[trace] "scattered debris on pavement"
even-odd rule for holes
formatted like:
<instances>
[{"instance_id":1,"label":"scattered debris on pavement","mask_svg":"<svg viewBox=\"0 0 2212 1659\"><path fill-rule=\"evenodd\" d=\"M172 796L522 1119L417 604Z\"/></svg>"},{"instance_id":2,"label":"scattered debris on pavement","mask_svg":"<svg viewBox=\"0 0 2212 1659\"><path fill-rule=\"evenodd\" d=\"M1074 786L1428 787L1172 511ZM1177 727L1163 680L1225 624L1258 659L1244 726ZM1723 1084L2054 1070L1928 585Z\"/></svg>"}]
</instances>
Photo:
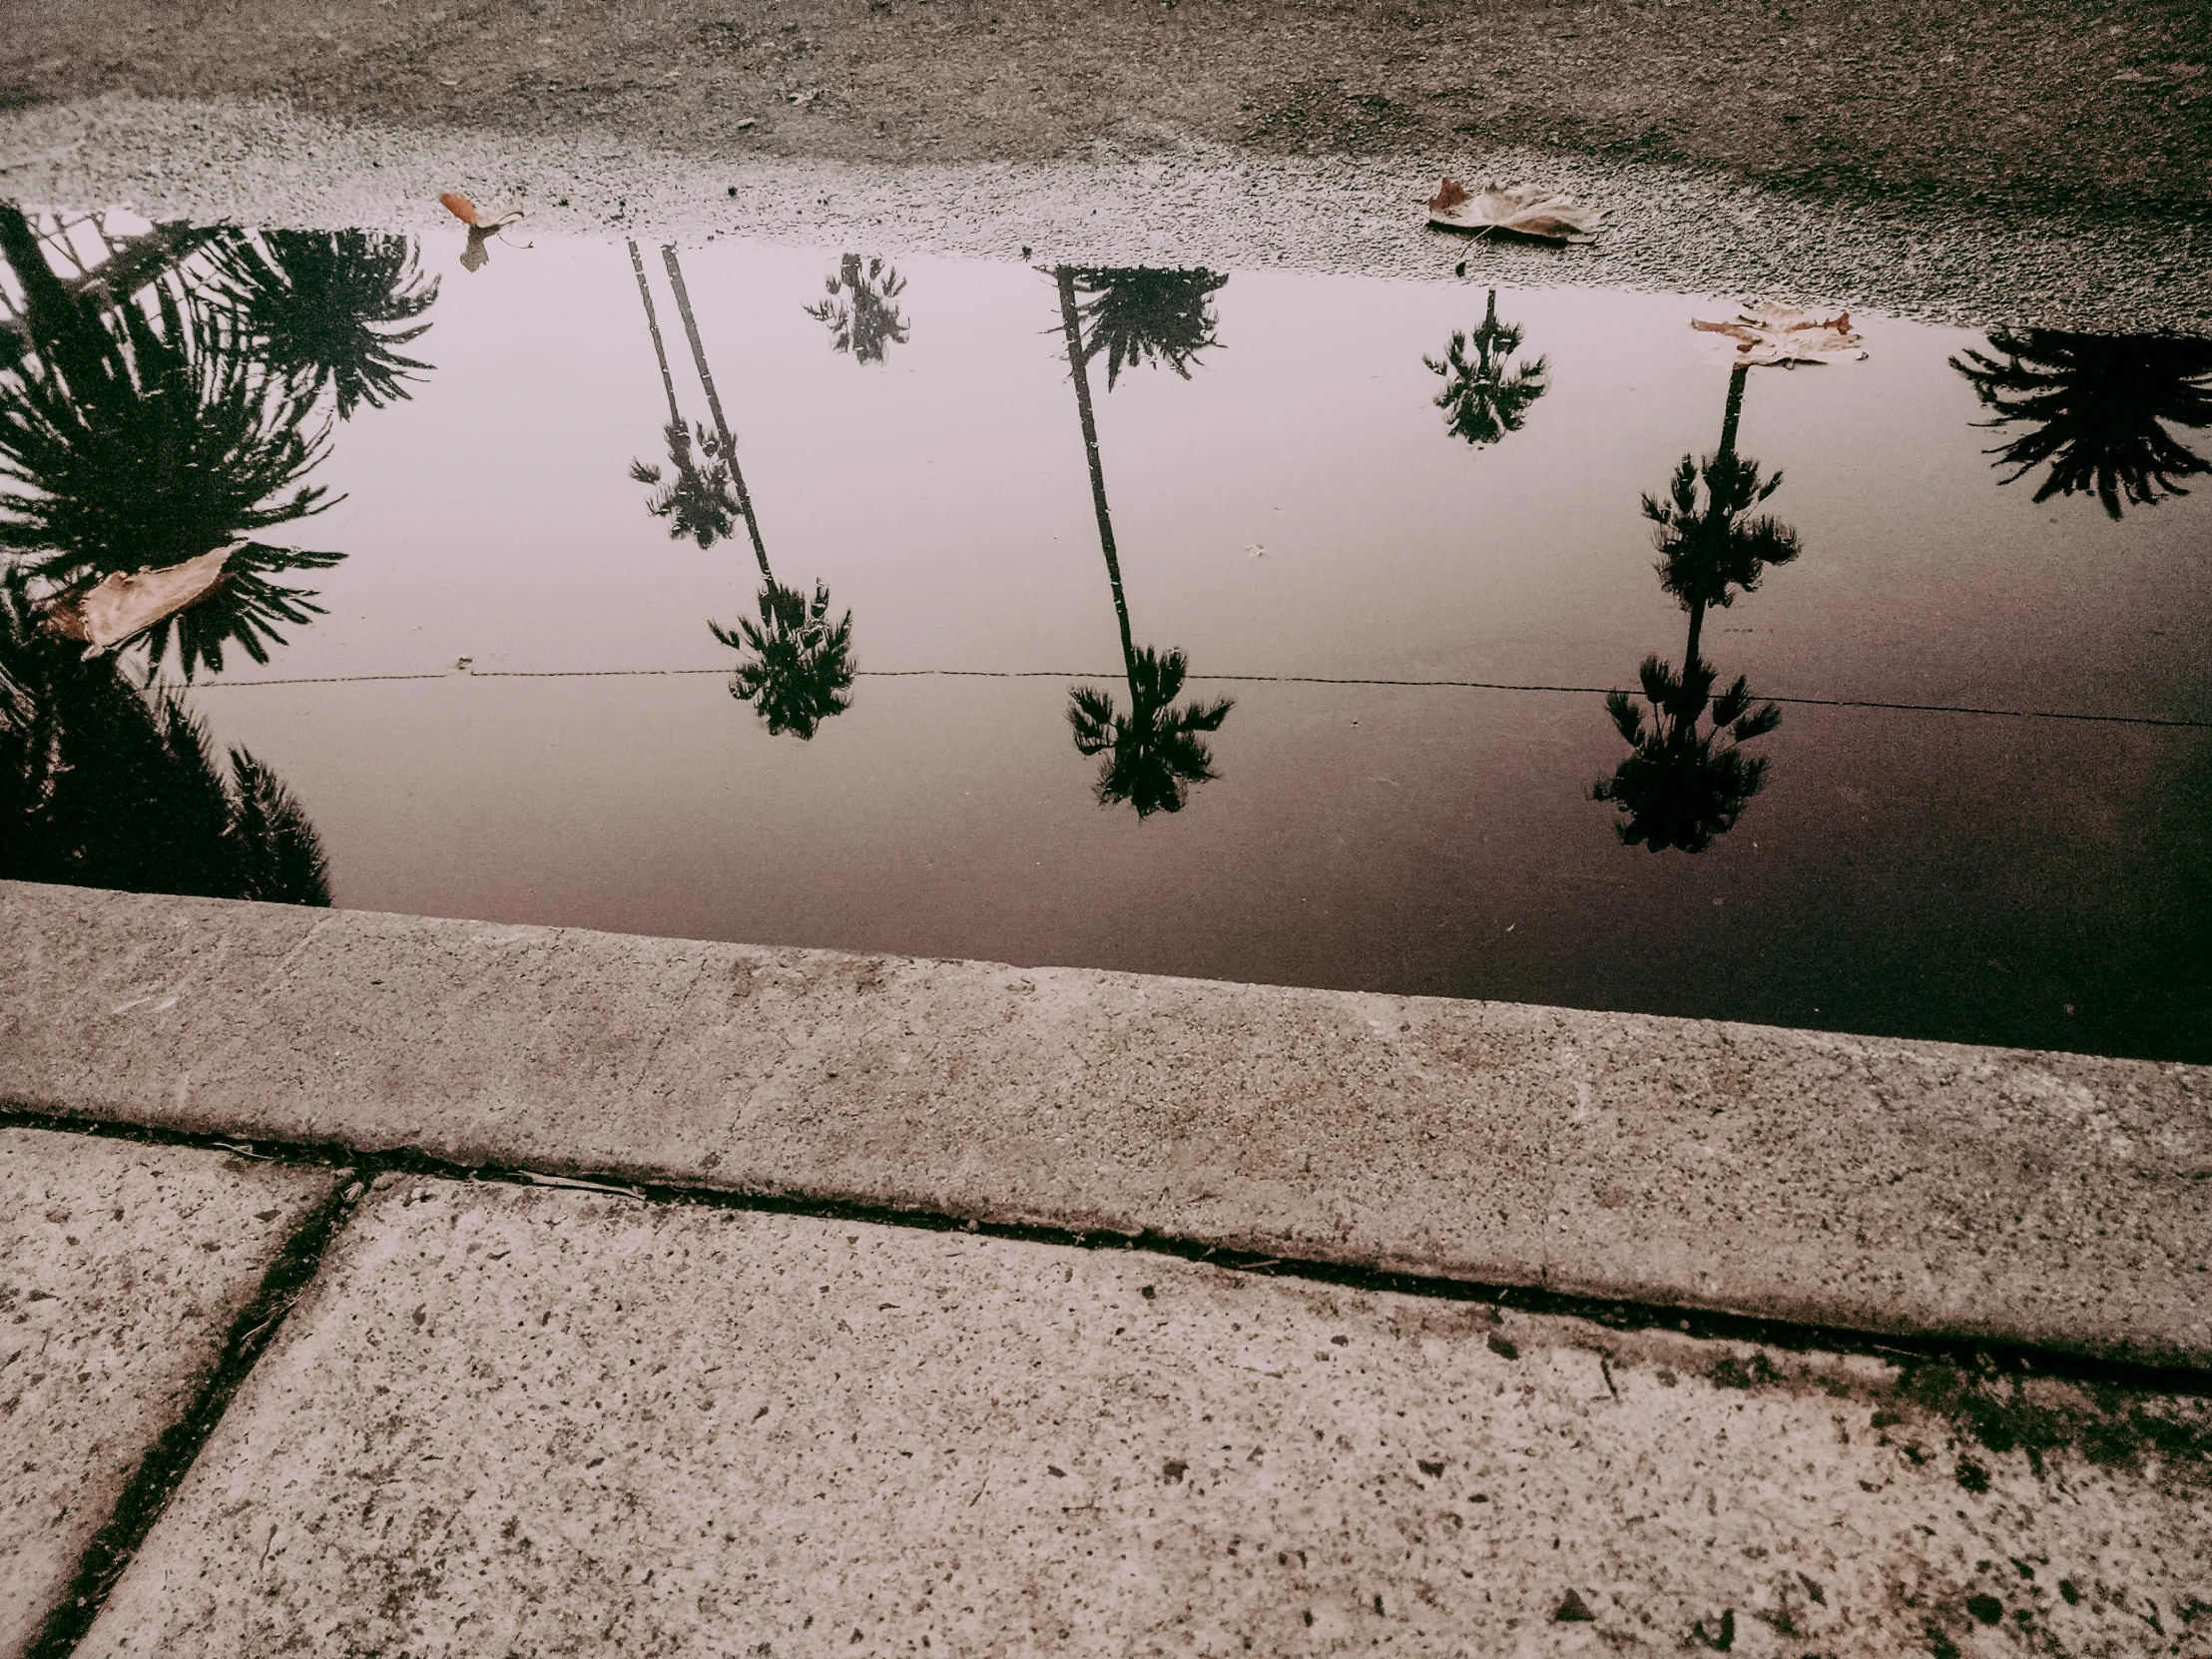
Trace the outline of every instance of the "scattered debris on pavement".
<instances>
[{"instance_id":1,"label":"scattered debris on pavement","mask_svg":"<svg viewBox=\"0 0 2212 1659\"><path fill-rule=\"evenodd\" d=\"M439 202L468 228L468 240L460 261L464 270L473 273L489 262L488 240L524 217L521 209L510 209L496 215L487 215L468 197L456 192L447 192L440 195Z\"/></svg>"}]
</instances>

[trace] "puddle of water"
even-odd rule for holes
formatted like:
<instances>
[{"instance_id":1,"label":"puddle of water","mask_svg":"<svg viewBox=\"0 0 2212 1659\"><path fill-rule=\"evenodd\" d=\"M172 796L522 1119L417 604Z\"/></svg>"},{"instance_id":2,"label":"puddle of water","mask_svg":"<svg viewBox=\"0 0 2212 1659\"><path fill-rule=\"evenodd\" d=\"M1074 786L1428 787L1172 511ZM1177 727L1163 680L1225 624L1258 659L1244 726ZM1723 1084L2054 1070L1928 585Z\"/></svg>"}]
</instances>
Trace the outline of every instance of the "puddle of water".
<instances>
[{"instance_id":1,"label":"puddle of water","mask_svg":"<svg viewBox=\"0 0 2212 1659\"><path fill-rule=\"evenodd\" d=\"M1733 308L1712 299L1235 273L1067 273L716 244L463 243L155 229L119 216L0 216L0 546L18 576L6 650L7 874L576 926L1508 999L2208 1060L2212 491L2185 495L2212 416L2212 350L2194 341L1986 335L1855 317L1867 360L1732 372L1690 317ZM82 661L36 625L58 584L238 541L231 576L121 653ZM197 743L135 688L152 656Z\"/></svg>"}]
</instances>

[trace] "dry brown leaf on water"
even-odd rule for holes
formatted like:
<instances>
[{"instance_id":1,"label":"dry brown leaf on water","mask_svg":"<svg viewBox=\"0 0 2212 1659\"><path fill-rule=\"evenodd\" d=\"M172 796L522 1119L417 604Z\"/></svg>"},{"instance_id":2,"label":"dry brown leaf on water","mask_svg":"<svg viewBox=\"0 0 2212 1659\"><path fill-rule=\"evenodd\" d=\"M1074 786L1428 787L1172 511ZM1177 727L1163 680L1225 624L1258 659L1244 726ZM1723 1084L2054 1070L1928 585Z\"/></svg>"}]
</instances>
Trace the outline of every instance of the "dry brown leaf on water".
<instances>
[{"instance_id":1,"label":"dry brown leaf on water","mask_svg":"<svg viewBox=\"0 0 2212 1659\"><path fill-rule=\"evenodd\" d=\"M497 214L487 214L465 195L455 192L442 193L439 199L441 205L466 225L491 234L525 217L520 209L509 209Z\"/></svg>"},{"instance_id":2,"label":"dry brown leaf on water","mask_svg":"<svg viewBox=\"0 0 2212 1659\"><path fill-rule=\"evenodd\" d=\"M490 260L486 243L508 225L519 222L524 216L520 209L511 209L496 215L488 215L466 196L457 192L442 193L439 199L442 206L468 227L468 240L460 261L464 270L471 272L481 269Z\"/></svg>"},{"instance_id":3,"label":"dry brown leaf on water","mask_svg":"<svg viewBox=\"0 0 2212 1659\"><path fill-rule=\"evenodd\" d=\"M1502 185L1490 180L1478 181L1471 189L1448 176L1425 205L1430 225L1485 234L1496 232L1563 243L1588 243L1603 220L1603 211L1580 203L1571 196L1529 184Z\"/></svg>"},{"instance_id":4,"label":"dry brown leaf on water","mask_svg":"<svg viewBox=\"0 0 2212 1659\"><path fill-rule=\"evenodd\" d=\"M1865 359L1868 354L1858 333L1852 327L1849 311L1827 316L1795 307L1750 303L1728 320L1692 319L1693 329L1725 336L1737 342L1727 355L1731 362L1757 365Z\"/></svg>"},{"instance_id":5,"label":"dry brown leaf on water","mask_svg":"<svg viewBox=\"0 0 2212 1659\"><path fill-rule=\"evenodd\" d=\"M112 573L89 589L54 602L47 611L47 627L63 637L87 643L87 657L120 644L193 604L221 582L228 557L247 544L241 541L169 567Z\"/></svg>"}]
</instances>

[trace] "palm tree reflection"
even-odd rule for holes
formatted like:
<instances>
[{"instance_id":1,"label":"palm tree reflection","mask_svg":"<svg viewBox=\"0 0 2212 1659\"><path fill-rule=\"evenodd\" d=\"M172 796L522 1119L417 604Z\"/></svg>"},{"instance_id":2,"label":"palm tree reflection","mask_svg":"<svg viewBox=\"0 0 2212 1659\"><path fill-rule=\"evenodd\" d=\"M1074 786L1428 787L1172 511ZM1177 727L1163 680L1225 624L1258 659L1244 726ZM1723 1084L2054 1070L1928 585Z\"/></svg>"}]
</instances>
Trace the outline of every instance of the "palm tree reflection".
<instances>
[{"instance_id":1,"label":"palm tree reflection","mask_svg":"<svg viewBox=\"0 0 2212 1659\"><path fill-rule=\"evenodd\" d=\"M858 363L883 362L889 345L907 343L910 328L893 302L904 289L905 280L880 259L844 254L837 275L826 280L826 298L802 309L829 327L833 352L850 353Z\"/></svg>"},{"instance_id":2,"label":"palm tree reflection","mask_svg":"<svg viewBox=\"0 0 2212 1659\"><path fill-rule=\"evenodd\" d=\"M16 348L0 383L0 553L62 601L116 572L171 565L243 540L221 584L200 603L145 635L149 678L174 654L183 676L222 669L230 645L263 663L289 627L321 613L311 591L281 578L338 564L341 554L270 544L258 535L334 506L326 489L303 482L326 454L333 421L407 395L404 383L429 366L396 349L421 335L437 283L423 280L405 238L167 227L108 241L110 259L66 276L51 252L67 239L39 231L19 209L0 203L0 254L21 297L21 317L8 332Z\"/></svg>"},{"instance_id":3,"label":"palm tree reflection","mask_svg":"<svg viewBox=\"0 0 2212 1659\"><path fill-rule=\"evenodd\" d=\"M279 779L242 747L217 757L207 731L174 692L140 691L110 656L90 660L45 628L18 571L0 581L0 877L313 905L330 903L326 856L314 829Z\"/></svg>"},{"instance_id":4,"label":"palm tree reflection","mask_svg":"<svg viewBox=\"0 0 2212 1659\"><path fill-rule=\"evenodd\" d=\"M2212 473L2212 464L2178 439L2169 427L2200 429L2212 424L2212 340L2166 334L2102 335L2031 328L1990 332L1990 354L1974 349L1950 360L1994 415L1987 427L2024 423L2028 429L1988 453L2013 470L2002 482L2010 483L2047 462L2050 470L2032 498L2039 503L2056 494L2095 493L2110 518L2120 519L2124 504L2144 505L2187 492L2177 480Z\"/></svg>"},{"instance_id":5,"label":"palm tree reflection","mask_svg":"<svg viewBox=\"0 0 2212 1659\"><path fill-rule=\"evenodd\" d=\"M328 509L327 490L301 482L326 454L331 420L317 417L320 375L264 357L260 338L222 293L176 281L155 281L143 298L114 302L99 288L70 289L55 276L20 210L0 205L0 248L24 293L30 345L0 388L0 545L18 569L65 597L114 572L169 565ZM277 580L290 571L330 568L342 555L255 543L233 559L226 581L199 605L149 634L148 674L160 668L174 642L182 674L222 670L225 645L237 644L259 663L283 639L277 625L305 623L321 610L308 591Z\"/></svg>"},{"instance_id":6,"label":"palm tree reflection","mask_svg":"<svg viewBox=\"0 0 2212 1659\"><path fill-rule=\"evenodd\" d=\"M1543 356L1508 367L1508 361L1521 346L1523 334L1519 325L1498 320L1496 289L1489 289L1484 322L1472 332L1454 329L1441 360L1423 356L1423 364L1446 382L1433 401L1444 412L1446 430L1474 445L1498 442L1505 434L1522 429L1528 408L1547 389ZM1475 355L1467 356L1470 342Z\"/></svg>"},{"instance_id":7,"label":"palm tree reflection","mask_svg":"<svg viewBox=\"0 0 2212 1659\"><path fill-rule=\"evenodd\" d=\"M1102 350L1109 352L1109 387L1121 363L1159 362L1186 378L1199 350L1217 343L1211 297L1228 279L1203 271L1185 272L1086 270L1056 269L1064 341L1075 390L1100 540L1117 619L1130 704L1127 714L1118 711L1110 693L1090 686L1071 688L1069 716L1077 752L1087 758L1103 756L1094 790L1101 805L1131 804L1140 818L1184 808L1191 786L1217 778L1203 734L1218 732L1234 704L1230 699L1177 706L1189 668L1183 652L1135 646L1105 488L1087 365ZM1088 318L1097 330L1086 344L1083 325Z\"/></svg>"},{"instance_id":8,"label":"palm tree reflection","mask_svg":"<svg viewBox=\"0 0 2212 1659\"><path fill-rule=\"evenodd\" d=\"M710 620L713 637L741 653L729 687L734 698L751 704L772 733L812 739L823 721L847 711L856 667L851 650L851 611L832 620L828 586L818 580L812 594L779 584L771 567L757 513L738 460L737 447L706 354L675 247L663 247L663 260L715 427L713 457L727 477L730 496L749 533L764 582L757 601L759 619L742 618L730 629Z\"/></svg>"},{"instance_id":9,"label":"palm tree reflection","mask_svg":"<svg viewBox=\"0 0 2212 1659\"><path fill-rule=\"evenodd\" d=\"M349 420L360 403L376 408L410 396L405 384L431 366L397 351L431 326L421 319L434 303L440 283L420 271L414 246L404 237L357 231L327 232L266 231L227 237L216 250L215 269L260 359L274 371L333 397L338 419Z\"/></svg>"},{"instance_id":10,"label":"palm tree reflection","mask_svg":"<svg viewBox=\"0 0 2212 1659\"><path fill-rule=\"evenodd\" d=\"M1640 664L1639 681L1651 721L1629 692L1613 691L1606 700L1607 714L1631 753L1591 789L1592 800L1614 804L1620 816L1614 827L1624 844L1701 853L1731 828L1764 783L1768 760L1743 754L1742 745L1777 729L1781 711L1772 702L1756 706L1743 676L1716 697L1717 672L1701 655L1701 632L1707 608L1732 606L1737 592L1754 592L1767 569L1795 561L1802 549L1795 531L1770 516L1751 514L1781 487L1782 473L1764 476L1758 462L1735 452L1748 367L1738 364L1731 374L1720 448L1701 462L1692 454L1682 457L1663 496L1644 495L1641 510L1653 524L1661 586L1689 616L1683 668L1679 674L1655 654Z\"/></svg>"},{"instance_id":11,"label":"palm tree reflection","mask_svg":"<svg viewBox=\"0 0 2212 1659\"><path fill-rule=\"evenodd\" d=\"M1615 830L1625 844L1644 843L1654 852L1673 847L1700 853L1732 826L1763 783L1768 760L1742 754L1741 745L1777 728L1781 712L1772 702L1754 708L1743 676L1715 699L1715 670L1693 657L1680 675L1654 654L1638 670L1642 693L1651 706L1651 726L1629 692L1614 691L1605 704L1617 731L1633 750L1610 777L1592 785L1591 799L1615 804L1621 816ZM1699 723L1710 712L1710 726Z\"/></svg>"},{"instance_id":12,"label":"palm tree reflection","mask_svg":"<svg viewBox=\"0 0 2212 1659\"><path fill-rule=\"evenodd\" d=\"M692 538L703 551L732 532L741 510L730 479L730 466L718 451L718 439L709 437L703 425L688 428L678 403L674 380L653 297L636 241L627 245L662 378L669 411L663 434L675 476L665 484L661 467L633 458L629 476L654 488L646 503L649 514L668 520L671 540ZM694 432L706 464L700 465L693 452Z\"/></svg>"},{"instance_id":13,"label":"palm tree reflection","mask_svg":"<svg viewBox=\"0 0 2212 1659\"><path fill-rule=\"evenodd\" d=\"M1064 292L1069 282L1083 297L1077 311L1088 337L1083 360L1106 353L1111 390L1123 368L1153 364L1170 368L1185 380L1199 352L1219 344L1212 297L1230 278L1203 269L1171 270L1144 268L1058 268Z\"/></svg>"}]
</instances>

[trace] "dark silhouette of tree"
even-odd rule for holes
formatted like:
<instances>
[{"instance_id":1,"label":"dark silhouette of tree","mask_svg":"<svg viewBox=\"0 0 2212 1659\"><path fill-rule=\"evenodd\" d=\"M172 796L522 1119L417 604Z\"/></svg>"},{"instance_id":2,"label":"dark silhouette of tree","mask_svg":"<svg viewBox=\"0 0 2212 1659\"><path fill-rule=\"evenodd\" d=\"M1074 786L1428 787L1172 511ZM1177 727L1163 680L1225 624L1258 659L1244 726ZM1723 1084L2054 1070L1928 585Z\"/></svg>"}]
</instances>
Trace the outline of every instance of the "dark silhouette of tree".
<instances>
[{"instance_id":1,"label":"dark silhouette of tree","mask_svg":"<svg viewBox=\"0 0 2212 1659\"><path fill-rule=\"evenodd\" d=\"M1644 495L1641 510L1654 524L1661 587L1690 615L1687 661L1696 662L1704 613L1709 606L1731 607L1736 593L1754 591L1767 568L1792 562L1801 551L1796 532L1768 515L1750 517L1750 509L1768 499L1783 482L1779 471L1763 479L1758 463L1725 449L1699 463L1684 455L1664 496Z\"/></svg>"},{"instance_id":2,"label":"dark silhouette of tree","mask_svg":"<svg viewBox=\"0 0 2212 1659\"><path fill-rule=\"evenodd\" d=\"M1218 732L1234 705L1230 699L1176 706L1187 675L1187 661L1179 649L1160 655L1148 646L1134 649L1126 665L1131 708L1122 714L1107 691L1085 685L1071 690L1069 714L1076 750L1086 758L1104 755L1094 790L1102 806L1128 802L1142 819L1155 811L1178 812L1187 804L1189 787L1217 778L1209 748L1199 735Z\"/></svg>"},{"instance_id":3,"label":"dark silhouette of tree","mask_svg":"<svg viewBox=\"0 0 2212 1659\"><path fill-rule=\"evenodd\" d=\"M1085 344L1077 290L1083 275L1065 266L1056 271L1066 352L1075 389L1099 535L1117 619L1131 707L1126 716L1117 711L1110 693L1090 686L1071 688L1069 714L1076 749L1087 758L1103 756L1094 790L1102 806L1128 802L1142 819L1157 811L1178 812L1186 805L1190 787L1216 778L1210 750L1199 735L1218 732L1233 706L1231 699L1176 707L1189 669L1182 651L1135 646L1104 481L1088 372L1088 361L1103 347L1097 339ZM1094 295L1122 289L1150 295L1148 306L1127 303L1115 315L1125 362L1160 361L1188 379L1188 366L1201 346L1213 343L1209 296L1227 280L1204 273L1091 273ZM1186 310L1170 315L1160 296L1178 293ZM1136 279L1156 276L1178 278L1174 284L1156 284ZM1147 336L1136 324L1141 317L1160 332Z\"/></svg>"},{"instance_id":4,"label":"dark silhouette of tree","mask_svg":"<svg viewBox=\"0 0 2212 1659\"><path fill-rule=\"evenodd\" d=\"M893 302L907 285L894 270L879 259L844 254L837 275L826 279L826 299L802 309L830 328L833 352L849 352L858 363L883 362L889 345L907 343L910 328Z\"/></svg>"},{"instance_id":5,"label":"dark silhouette of tree","mask_svg":"<svg viewBox=\"0 0 2212 1659\"><path fill-rule=\"evenodd\" d=\"M63 593L89 587L111 572L168 566L328 509L327 490L301 482L326 453L330 421L316 418L316 388L260 360L223 307L193 303L173 282L152 282L142 296L114 302L97 289L66 290L52 272L19 211L0 204L0 253L27 294L33 344L0 384L0 548L19 569ZM288 572L331 567L341 555L249 542L211 595L149 635L149 676L176 644L181 672L189 679L203 666L220 672L226 645L236 643L258 662L284 639L278 625L304 623L320 612L310 591L278 580Z\"/></svg>"},{"instance_id":6,"label":"dark silhouette of tree","mask_svg":"<svg viewBox=\"0 0 2212 1659\"><path fill-rule=\"evenodd\" d=\"M656 487L647 502L648 513L668 520L671 540L692 538L703 551L733 532L740 516L739 504L731 487L728 474L715 455L716 440L699 425L696 435L708 463L703 467L693 455L693 433L674 420L664 430L674 476L664 483L663 468L634 459L629 472L634 480Z\"/></svg>"},{"instance_id":7,"label":"dark silhouette of tree","mask_svg":"<svg viewBox=\"0 0 2212 1659\"><path fill-rule=\"evenodd\" d=\"M759 621L742 617L732 629L710 620L709 627L716 640L741 652L729 687L734 698L752 704L771 732L812 739L822 722L851 707L850 689L857 671L851 648L852 621L849 609L832 622L829 589L818 579L812 596L779 583L770 565L754 504L737 460L737 447L707 360L675 248L663 247L664 262L716 429L716 459L725 466L737 509L746 524L764 582L758 600Z\"/></svg>"},{"instance_id":8,"label":"dark silhouette of tree","mask_svg":"<svg viewBox=\"0 0 2212 1659\"><path fill-rule=\"evenodd\" d=\"M46 633L19 571L0 581L0 877L326 906L330 899L326 859L317 833L280 780L242 747L218 758L207 732L174 692L139 691L110 656L87 660L75 645Z\"/></svg>"},{"instance_id":9,"label":"dark silhouette of tree","mask_svg":"<svg viewBox=\"0 0 2212 1659\"><path fill-rule=\"evenodd\" d=\"M1191 365L1201 351L1219 345L1212 296L1230 278L1203 269L1167 270L1144 268L1062 268L1055 274L1071 281L1082 298L1078 311L1085 335L1084 362L1103 352L1107 356L1110 391L1124 367L1158 363L1188 380Z\"/></svg>"},{"instance_id":10,"label":"dark silhouette of tree","mask_svg":"<svg viewBox=\"0 0 2212 1659\"><path fill-rule=\"evenodd\" d=\"M1974 349L1950 360L1994 415L1984 426L2028 428L1990 452L1997 466L2015 469L2001 481L2008 484L2047 462L2050 470L2032 498L2039 503L2056 494L2095 493L2110 518L2120 519L2124 503L2144 506L2187 491L2178 480L2212 472L2212 464L2178 439L2170 428L2202 429L2212 424L2212 340L2167 334L2103 335L2031 328L1990 332L1990 354Z\"/></svg>"},{"instance_id":11,"label":"dark silhouette of tree","mask_svg":"<svg viewBox=\"0 0 2212 1659\"><path fill-rule=\"evenodd\" d=\"M256 357L279 373L300 377L316 393L331 392L338 418L346 421L362 403L376 408L410 396L406 383L432 366L397 350L428 331L423 317L435 301L439 280L420 272L414 246L408 238L360 231L324 232L266 231L253 235L232 231L218 245L213 259L222 295L237 308L237 320L253 341Z\"/></svg>"},{"instance_id":12,"label":"dark silhouette of tree","mask_svg":"<svg viewBox=\"0 0 2212 1659\"><path fill-rule=\"evenodd\" d=\"M102 232L108 259L74 271L19 209L0 203L0 256L22 296L13 356L0 374L0 556L43 586L42 598L68 598L115 572L161 567L234 546L223 580L193 606L143 635L149 681L172 653L185 678L220 669L231 646L264 663L290 627L321 614L312 591L284 578L339 563L340 554L275 545L260 534L334 506L325 489L302 481L326 455L333 417L408 395L403 383L428 366L396 349L422 334L437 283L423 281L405 238L169 227L119 239Z\"/></svg>"},{"instance_id":13,"label":"dark silhouette of tree","mask_svg":"<svg viewBox=\"0 0 2212 1659\"><path fill-rule=\"evenodd\" d=\"M1624 844L1644 844L1655 852L1671 847L1699 853L1735 825L1746 804L1763 786L1768 760L1743 754L1740 746L1777 728L1781 711L1772 702L1754 708L1743 677L1714 699L1715 670L1693 658L1680 676L1654 655L1640 666L1641 689L1651 708L1651 725L1629 692L1609 693L1606 710L1632 753L1618 765L1612 777L1592 785L1592 800L1614 803L1621 815L1614 828Z\"/></svg>"},{"instance_id":14,"label":"dark silhouette of tree","mask_svg":"<svg viewBox=\"0 0 2212 1659\"><path fill-rule=\"evenodd\" d=\"M633 458L629 475L635 480L655 487L647 500L648 513L668 520L671 540L692 538L703 551L732 532L742 509L731 480L731 469L719 451L720 437L710 438L703 426L696 426L699 456L693 452L694 427L688 427L680 410L665 342L637 244L632 240L628 248L664 385L670 415L663 432L674 476L665 483L662 467Z\"/></svg>"},{"instance_id":15,"label":"dark silhouette of tree","mask_svg":"<svg viewBox=\"0 0 2212 1659\"><path fill-rule=\"evenodd\" d=\"M783 587L770 577L759 595L760 622L741 617L734 631L710 621L710 629L720 642L742 652L731 683L732 696L753 704L772 734L790 733L811 740L822 721L849 709L854 666L850 651L851 617L849 610L832 622L828 588L818 580L811 600L800 590Z\"/></svg>"},{"instance_id":16,"label":"dark silhouette of tree","mask_svg":"<svg viewBox=\"0 0 2212 1659\"><path fill-rule=\"evenodd\" d=\"M1442 360L1423 356L1423 364L1446 382L1433 401L1444 413L1446 430L1474 445L1498 442L1505 434L1522 429L1528 408L1546 389L1544 356L1508 367L1509 358L1522 346L1523 332L1517 324L1498 321L1496 289L1489 289L1484 322L1471 333L1454 329Z\"/></svg>"},{"instance_id":17,"label":"dark silhouette of tree","mask_svg":"<svg viewBox=\"0 0 2212 1659\"><path fill-rule=\"evenodd\" d=\"M1732 605L1736 593L1754 591L1767 568L1792 562L1802 550L1795 532L1769 516L1750 513L1780 488L1782 473L1763 478L1759 462L1735 453L1748 365L1732 370L1720 447L1700 463L1692 454L1681 458L1664 497L1644 495L1641 510L1654 524L1661 586L1689 616L1683 670L1679 675L1656 654L1643 661L1638 675L1652 723L1626 691L1608 694L1606 711L1632 753L1591 790L1592 800L1614 803L1621 816L1614 828L1624 843L1701 852L1732 826L1764 782L1767 760L1742 754L1741 745L1775 730L1781 711L1772 702L1755 707L1743 676L1715 699L1716 672L1700 655L1701 628L1708 607Z\"/></svg>"}]
</instances>

